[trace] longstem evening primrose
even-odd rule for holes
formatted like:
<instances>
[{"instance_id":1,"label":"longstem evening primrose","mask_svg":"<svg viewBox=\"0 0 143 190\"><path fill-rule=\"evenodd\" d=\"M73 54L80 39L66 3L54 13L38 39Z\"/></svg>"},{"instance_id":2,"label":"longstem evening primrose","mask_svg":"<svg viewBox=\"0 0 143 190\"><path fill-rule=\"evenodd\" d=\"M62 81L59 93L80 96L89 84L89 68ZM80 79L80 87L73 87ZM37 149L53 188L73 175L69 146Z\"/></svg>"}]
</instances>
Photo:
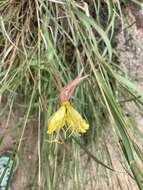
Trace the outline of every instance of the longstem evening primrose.
<instances>
[{"instance_id":1,"label":"longstem evening primrose","mask_svg":"<svg viewBox=\"0 0 143 190\"><path fill-rule=\"evenodd\" d=\"M48 129L47 133L50 134L54 133L53 132L63 128L66 124L72 132L81 133L85 133L88 128L89 128L89 124L84 120L78 111L75 110L71 105L69 101L69 100L73 93L77 85L83 80L88 77L88 75L81 77L83 70L82 70L77 78L71 81L63 88L62 89L60 93L60 99L61 105L59 109L48 119Z\"/></svg>"}]
</instances>

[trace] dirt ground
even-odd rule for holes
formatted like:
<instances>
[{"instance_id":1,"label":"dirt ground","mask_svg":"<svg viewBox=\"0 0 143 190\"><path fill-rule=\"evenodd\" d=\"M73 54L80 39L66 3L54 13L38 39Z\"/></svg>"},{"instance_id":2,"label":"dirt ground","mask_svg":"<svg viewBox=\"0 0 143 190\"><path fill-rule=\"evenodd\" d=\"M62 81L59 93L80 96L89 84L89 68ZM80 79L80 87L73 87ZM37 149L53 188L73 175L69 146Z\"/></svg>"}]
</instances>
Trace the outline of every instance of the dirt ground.
<instances>
[{"instance_id":1,"label":"dirt ground","mask_svg":"<svg viewBox=\"0 0 143 190\"><path fill-rule=\"evenodd\" d=\"M29 181L32 174L32 169L35 169L35 167L37 160L36 161L37 157L37 132L34 128L35 124L36 125L35 121L33 121L26 126L25 134L24 135L19 153L19 163L18 168L14 174L13 178L12 187L13 190L26 190L27 188L26 189L28 180ZM7 129L11 130L5 135L2 143L0 147L0 153L12 150L15 145L16 141L16 140L18 137L18 133L19 131L14 129L14 127L17 122L19 115L20 117L19 112L15 111L15 112L8 113L1 117L0 118L0 123L1 135L5 133ZM3 106L1 101L1 107ZM28 172L31 171L31 174Z\"/></svg>"}]
</instances>

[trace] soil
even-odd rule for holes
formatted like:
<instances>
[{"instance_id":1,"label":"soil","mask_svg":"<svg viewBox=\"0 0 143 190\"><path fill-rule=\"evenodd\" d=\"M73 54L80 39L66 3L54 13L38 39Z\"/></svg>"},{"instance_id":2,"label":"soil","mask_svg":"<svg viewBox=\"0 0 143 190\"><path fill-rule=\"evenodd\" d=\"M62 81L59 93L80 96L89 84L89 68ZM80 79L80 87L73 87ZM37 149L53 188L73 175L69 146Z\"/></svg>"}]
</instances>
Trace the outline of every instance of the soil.
<instances>
[{"instance_id":1,"label":"soil","mask_svg":"<svg viewBox=\"0 0 143 190\"><path fill-rule=\"evenodd\" d=\"M26 127L26 129L22 141L19 153L18 152L19 161L18 168L14 174L12 182L12 189L15 190L26 190L30 180L32 179L33 175L32 171L35 170L35 166L37 161L37 132L35 129L36 121L31 121ZM13 150L14 147L16 143L16 139L18 139L18 136L21 129L17 130L17 128L15 131L15 126L18 120L18 119L22 113L16 111L14 112L5 114L5 115L0 117L0 123L1 135L4 135L4 139L2 141L0 148L0 153ZM4 105L1 100L1 102L0 106L4 108Z\"/></svg>"}]
</instances>

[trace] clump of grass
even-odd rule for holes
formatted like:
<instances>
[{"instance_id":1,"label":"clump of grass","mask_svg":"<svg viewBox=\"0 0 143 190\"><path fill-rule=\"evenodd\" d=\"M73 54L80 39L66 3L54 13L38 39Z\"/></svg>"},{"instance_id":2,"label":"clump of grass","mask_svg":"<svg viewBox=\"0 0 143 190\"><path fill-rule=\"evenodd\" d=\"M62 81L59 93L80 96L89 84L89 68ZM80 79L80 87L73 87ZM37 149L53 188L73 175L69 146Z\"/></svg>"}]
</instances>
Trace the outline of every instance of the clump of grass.
<instances>
[{"instance_id":1,"label":"clump of grass","mask_svg":"<svg viewBox=\"0 0 143 190\"><path fill-rule=\"evenodd\" d=\"M0 23L1 30L0 37L1 64L0 83L0 95L3 99L4 95L9 103L2 109L23 109L23 113L17 130L19 134L17 140L15 151L19 154L22 147L23 139L26 130L31 116L34 115L36 119L36 125L29 127L34 127L37 132L37 144L35 147L37 151L37 166L35 166L35 170L29 171L33 174L27 183L27 188L36 189L36 188L43 189L94 189L95 187L103 189L123 188L120 175L126 176L125 184L127 188L136 183L141 190L143 187L142 181L143 175L141 171L142 155L141 146L142 144L141 135L135 126L132 125L125 112L125 106L120 101L120 96L123 98L129 98L136 103L136 105L142 112L142 90L138 89L131 79L127 78L124 72L114 60L118 56L116 50L112 44L116 35L115 28L117 19L122 23L122 28L124 28L124 19L122 9L121 1L98 1L92 0L87 2L83 1L58 1L54 0L44 1L30 1L26 0L21 2L15 0L11 1L0 1L0 10L1 14ZM74 78L79 72L84 67L84 73L90 75L89 79L77 89L72 101L75 106L82 114L86 116L90 124L90 130L84 135L80 137L65 138L62 144L48 143L51 137L47 135L47 119L56 108L58 101L58 90L70 80ZM121 169L120 171L116 169L116 165L114 161L114 154ZM138 144L132 136L136 130L139 143Z\"/></svg>"}]
</instances>

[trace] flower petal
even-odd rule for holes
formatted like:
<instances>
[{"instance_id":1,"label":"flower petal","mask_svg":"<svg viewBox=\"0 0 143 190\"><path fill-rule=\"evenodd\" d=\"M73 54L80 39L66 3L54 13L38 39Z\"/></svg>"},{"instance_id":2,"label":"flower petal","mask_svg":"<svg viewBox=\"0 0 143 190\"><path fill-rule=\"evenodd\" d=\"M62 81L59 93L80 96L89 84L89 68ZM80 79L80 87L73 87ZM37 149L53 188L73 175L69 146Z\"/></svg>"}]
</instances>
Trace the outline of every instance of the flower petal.
<instances>
[{"instance_id":1,"label":"flower petal","mask_svg":"<svg viewBox=\"0 0 143 190\"><path fill-rule=\"evenodd\" d=\"M47 133L50 134L54 132L56 130L63 127L65 124L65 116L66 110L65 106L61 106L48 120L48 129Z\"/></svg>"},{"instance_id":2,"label":"flower petal","mask_svg":"<svg viewBox=\"0 0 143 190\"><path fill-rule=\"evenodd\" d=\"M77 111L69 104L67 105L66 106L67 110L66 119L67 124L71 127L74 131L82 133L85 133L88 128L89 128L89 124L87 124L87 123Z\"/></svg>"}]
</instances>

